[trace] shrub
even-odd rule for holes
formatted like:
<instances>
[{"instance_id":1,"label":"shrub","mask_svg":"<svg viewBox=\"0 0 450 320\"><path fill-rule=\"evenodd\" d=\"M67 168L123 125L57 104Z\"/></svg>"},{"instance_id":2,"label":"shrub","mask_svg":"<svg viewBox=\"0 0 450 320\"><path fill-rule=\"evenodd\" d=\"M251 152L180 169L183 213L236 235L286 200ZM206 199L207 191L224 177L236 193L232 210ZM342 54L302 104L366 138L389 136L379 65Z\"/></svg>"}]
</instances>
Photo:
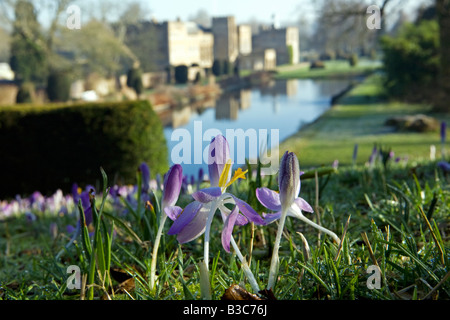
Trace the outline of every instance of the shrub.
<instances>
[{"instance_id":1,"label":"shrub","mask_svg":"<svg viewBox=\"0 0 450 320\"><path fill-rule=\"evenodd\" d=\"M323 61L317 60L312 62L311 61L310 68L311 69L321 69L325 68L325 65Z\"/></svg>"},{"instance_id":2,"label":"shrub","mask_svg":"<svg viewBox=\"0 0 450 320\"><path fill-rule=\"evenodd\" d=\"M142 74L140 70L136 68L131 68L128 72L127 77L127 81L126 83L128 87L133 88L137 95L139 96L143 91L143 89Z\"/></svg>"},{"instance_id":3,"label":"shrub","mask_svg":"<svg viewBox=\"0 0 450 320\"><path fill-rule=\"evenodd\" d=\"M358 63L358 58L357 54L351 54L348 60L350 65L351 66L353 67L357 65Z\"/></svg>"},{"instance_id":4,"label":"shrub","mask_svg":"<svg viewBox=\"0 0 450 320\"><path fill-rule=\"evenodd\" d=\"M185 65L178 65L180 66L176 66L174 71L174 75L176 83L183 84L187 83L188 79L188 67Z\"/></svg>"},{"instance_id":5,"label":"shrub","mask_svg":"<svg viewBox=\"0 0 450 320\"><path fill-rule=\"evenodd\" d=\"M70 84L71 86L70 80L67 74L63 72L53 72L48 76L47 87L47 95L48 99L52 102L64 102L69 100L70 96Z\"/></svg>"},{"instance_id":6,"label":"shrub","mask_svg":"<svg viewBox=\"0 0 450 320\"><path fill-rule=\"evenodd\" d=\"M166 172L168 156L166 143L161 122L147 101L130 101L115 103L91 103L75 105L52 105L36 106L32 105L0 107L0 166L2 170L2 182L0 186L0 198L13 195L30 193L36 190L47 193L53 192L58 188L69 191L71 186L75 182L81 185L94 184L101 179L99 168L103 167L113 183L133 183L136 176L136 170L141 162L146 161L154 174Z\"/></svg>"},{"instance_id":7,"label":"shrub","mask_svg":"<svg viewBox=\"0 0 450 320\"><path fill-rule=\"evenodd\" d=\"M34 99L35 95L35 87L33 83L29 82L24 82L19 88L19 89L16 96L16 103L32 103Z\"/></svg>"},{"instance_id":8,"label":"shrub","mask_svg":"<svg viewBox=\"0 0 450 320\"><path fill-rule=\"evenodd\" d=\"M381 38L381 44L384 55L383 62L386 75L386 88L391 95L403 97L415 95L417 96L433 88L439 72L439 38L438 25L436 21L422 21L419 25L407 24L401 29L397 37L385 36Z\"/></svg>"}]
</instances>

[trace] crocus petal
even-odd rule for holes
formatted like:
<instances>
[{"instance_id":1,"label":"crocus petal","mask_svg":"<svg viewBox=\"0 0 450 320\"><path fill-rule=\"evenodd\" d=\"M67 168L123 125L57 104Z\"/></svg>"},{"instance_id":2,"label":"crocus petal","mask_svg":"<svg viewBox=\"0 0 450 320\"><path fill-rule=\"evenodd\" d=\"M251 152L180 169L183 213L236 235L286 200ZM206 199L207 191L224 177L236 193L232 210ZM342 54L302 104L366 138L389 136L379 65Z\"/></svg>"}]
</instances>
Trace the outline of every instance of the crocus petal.
<instances>
[{"instance_id":1,"label":"crocus petal","mask_svg":"<svg viewBox=\"0 0 450 320\"><path fill-rule=\"evenodd\" d=\"M212 187L208 188L205 188L197 191L192 194L193 198L197 201L204 203L207 203L214 200L219 197L222 193L220 187Z\"/></svg>"},{"instance_id":2,"label":"crocus petal","mask_svg":"<svg viewBox=\"0 0 450 320\"><path fill-rule=\"evenodd\" d=\"M178 198L181 188L183 177L182 168L180 164L176 164L171 167L167 173L164 178L164 186L162 206L172 206L177 202Z\"/></svg>"},{"instance_id":3,"label":"crocus petal","mask_svg":"<svg viewBox=\"0 0 450 320\"><path fill-rule=\"evenodd\" d=\"M235 225L241 226L245 225L249 222L247 218L243 215L242 214L238 214L236 220ZM223 221L225 222L228 216L231 212L230 209L229 209L224 206L220 206L219 209L220 210Z\"/></svg>"},{"instance_id":4,"label":"crocus petal","mask_svg":"<svg viewBox=\"0 0 450 320\"><path fill-rule=\"evenodd\" d=\"M250 221L258 225L264 225L266 224L262 217L248 204L242 200L239 199L234 196L232 196L241 213Z\"/></svg>"},{"instance_id":5,"label":"crocus petal","mask_svg":"<svg viewBox=\"0 0 450 320\"><path fill-rule=\"evenodd\" d=\"M303 199L304 198L299 197L294 200L294 201L297 206L303 211L304 211L308 212L313 213L314 211L310 204Z\"/></svg>"},{"instance_id":6,"label":"crocus petal","mask_svg":"<svg viewBox=\"0 0 450 320\"><path fill-rule=\"evenodd\" d=\"M201 208L202 204L196 201L194 201L187 205L185 208L174 222L168 232L169 235L173 235L177 234L183 230L194 218L197 213Z\"/></svg>"},{"instance_id":7,"label":"crocus petal","mask_svg":"<svg viewBox=\"0 0 450 320\"><path fill-rule=\"evenodd\" d=\"M270 210L275 211L280 211L281 209L280 195L276 192L268 188L264 187L260 188L256 188L256 196L260 203L264 206Z\"/></svg>"},{"instance_id":8,"label":"crocus petal","mask_svg":"<svg viewBox=\"0 0 450 320\"><path fill-rule=\"evenodd\" d=\"M274 221L280 219L281 215L281 211L279 211L279 212L271 214L272 213L263 213L263 217L264 219L266 224L272 223Z\"/></svg>"},{"instance_id":9,"label":"crocus petal","mask_svg":"<svg viewBox=\"0 0 450 320\"><path fill-rule=\"evenodd\" d=\"M209 146L208 166L210 183L213 188L219 186L219 180L225 166L230 158L230 154L228 142L223 135L218 135L214 138L213 138ZM227 181L229 180L231 174L231 170L229 170Z\"/></svg>"},{"instance_id":10,"label":"crocus petal","mask_svg":"<svg viewBox=\"0 0 450 320\"><path fill-rule=\"evenodd\" d=\"M282 156L280 167L278 181L279 182L280 198L281 205L286 208L290 207L293 202L298 195L300 191L300 173L298 160L296 156L293 152L287 152Z\"/></svg>"},{"instance_id":11,"label":"crocus petal","mask_svg":"<svg viewBox=\"0 0 450 320\"><path fill-rule=\"evenodd\" d=\"M441 168L442 170L446 172L450 171L450 163L443 161L441 161L437 163L437 166Z\"/></svg>"},{"instance_id":12,"label":"crocus petal","mask_svg":"<svg viewBox=\"0 0 450 320\"><path fill-rule=\"evenodd\" d=\"M230 244L233 228L236 222L237 216L238 218L239 209L236 205L235 207L232 211L227 217L224 223L224 226L222 230L221 241L222 239L222 244L226 252L230 252Z\"/></svg>"},{"instance_id":13,"label":"crocus petal","mask_svg":"<svg viewBox=\"0 0 450 320\"><path fill-rule=\"evenodd\" d=\"M177 239L180 243L184 243L189 242L197 238L202 235L205 231L207 218L209 213L209 208L205 207L201 207L198 211L194 218L178 233Z\"/></svg>"},{"instance_id":14,"label":"crocus petal","mask_svg":"<svg viewBox=\"0 0 450 320\"><path fill-rule=\"evenodd\" d=\"M169 218L173 221L175 221L181 213L184 210L180 207L176 206L169 206L171 207L166 207L165 206L164 211Z\"/></svg>"},{"instance_id":15,"label":"crocus petal","mask_svg":"<svg viewBox=\"0 0 450 320\"><path fill-rule=\"evenodd\" d=\"M90 196L88 191L83 191L80 195L80 197L83 209L84 212L86 225L89 226L91 223L93 219L92 214L92 210L90 200Z\"/></svg>"}]
</instances>

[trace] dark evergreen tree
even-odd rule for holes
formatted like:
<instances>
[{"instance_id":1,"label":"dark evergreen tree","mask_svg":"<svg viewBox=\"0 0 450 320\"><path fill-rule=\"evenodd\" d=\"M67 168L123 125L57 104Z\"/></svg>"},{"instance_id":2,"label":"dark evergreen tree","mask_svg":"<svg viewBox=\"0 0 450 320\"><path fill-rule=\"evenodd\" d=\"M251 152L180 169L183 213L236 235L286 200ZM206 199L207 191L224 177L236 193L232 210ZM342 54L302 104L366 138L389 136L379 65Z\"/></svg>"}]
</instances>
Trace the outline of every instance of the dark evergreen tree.
<instances>
[{"instance_id":1,"label":"dark evergreen tree","mask_svg":"<svg viewBox=\"0 0 450 320\"><path fill-rule=\"evenodd\" d=\"M47 77L47 50L46 43L43 38L40 31L40 27L33 4L27 0L20 0L16 3L15 10L15 20L12 32L10 54L10 62L11 68L15 73L17 80L26 81L31 81L35 83L44 84Z\"/></svg>"},{"instance_id":2,"label":"dark evergreen tree","mask_svg":"<svg viewBox=\"0 0 450 320\"><path fill-rule=\"evenodd\" d=\"M52 102L64 102L69 100L70 96L70 87L71 83L68 75L64 72L52 71L49 76L47 83L47 95L48 99Z\"/></svg>"}]
</instances>

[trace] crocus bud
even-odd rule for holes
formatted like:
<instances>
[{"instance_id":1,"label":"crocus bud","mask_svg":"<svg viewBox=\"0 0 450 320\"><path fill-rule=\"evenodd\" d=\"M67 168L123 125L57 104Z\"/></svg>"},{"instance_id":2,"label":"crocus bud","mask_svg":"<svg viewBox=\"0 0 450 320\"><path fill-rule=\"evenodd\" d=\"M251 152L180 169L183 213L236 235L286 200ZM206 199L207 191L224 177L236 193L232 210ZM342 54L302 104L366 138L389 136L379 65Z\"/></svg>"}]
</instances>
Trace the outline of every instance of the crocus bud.
<instances>
[{"instance_id":1,"label":"crocus bud","mask_svg":"<svg viewBox=\"0 0 450 320\"><path fill-rule=\"evenodd\" d=\"M211 142L209 147L208 162L208 166L210 183L212 187L218 186L219 184L220 177L227 162L230 158L230 153L229 146L227 141L223 135L217 135ZM229 180L231 173L230 169L228 180Z\"/></svg>"},{"instance_id":2,"label":"crocus bud","mask_svg":"<svg viewBox=\"0 0 450 320\"><path fill-rule=\"evenodd\" d=\"M356 163L358 152L358 144L355 144L354 146L353 155L352 159L354 164Z\"/></svg>"},{"instance_id":3,"label":"crocus bud","mask_svg":"<svg viewBox=\"0 0 450 320\"><path fill-rule=\"evenodd\" d=\"M294 153L290 153L286 151L281 160L279 174L278 179L280 195L280 200L282 208L287 208L291 206L295 199L299 195L300 189L300 172L298 159Z\"/></svg>"},{"instance_id":4,"label":"crocus bud","mask_svg":"<svg viewBox=\"0 0 450 320\"><path fill-rule=\"evenodd\" d=\"M142 174L142 192L144 193L148 193L150 184L150 170L148 166L144 161L139 167L139 170Z\"/></svg>"},{"instance_id":5,"label":"crocus bud","mask_svg":"<svg viewBox=\"0 0 450 320\"><path fill-rule=\"evenodd\" d=\"M169 206L173 206L178 199L182 183L183 178L182 169L181 165L175 163L169 170L166 174L164 178L164 187L162 204L163 208Z\"/></svg>"},{"instance_id":6,"label":"crocus bud","mask_svg":"<svg viewBox=\"0 0 450 320\"><path fill-rule=\"evenodd\" d=\"M446 122L444 121L441 122L440 132L441 142L444 143L445 143L446 137Z\"/></svg>"}]
</instances>

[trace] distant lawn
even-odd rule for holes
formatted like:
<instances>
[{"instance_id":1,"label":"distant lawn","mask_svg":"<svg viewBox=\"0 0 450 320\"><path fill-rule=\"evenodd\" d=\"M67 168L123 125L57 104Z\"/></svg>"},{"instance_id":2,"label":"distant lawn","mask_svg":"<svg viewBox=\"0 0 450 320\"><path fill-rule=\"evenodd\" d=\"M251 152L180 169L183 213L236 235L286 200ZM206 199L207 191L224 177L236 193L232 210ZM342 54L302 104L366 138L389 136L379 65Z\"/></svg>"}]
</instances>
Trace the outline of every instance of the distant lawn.
<instances>
[{"instance_id":1,"label":"distant lawn","mask_svg":"<svg viewBox=\"0 0 450 320\"><path fill-rule=\"evenodd\" d=\"M419 104L415 105L397 102L387 102L383 98L379 76L374 75L369 77L361 84L356 87L340 100L338 105L333 107L314 123L302 129L294 135L281 143L280 150L288 150L296 152L303 167L330 165L334 160L338 160L340 165L351 165L354 146L358 143L358 151L357 164L367 163L375 143L381 145L386 149L392 148L396 157L406 158L410 161L428 159L430 158L430 145L436 145L436 157L439 158L441 149L439 131L423 133L396 132L390 127L384 124L389 117L400 115L423 113L429 114L431 107ZM448 115L431 115L440 120L450 120Z\"/></svg>"},{"instance_id":2,"label":"distant lawn","mask_svg":"<svg viewBox=\"0 0 450 320\"><path fill-rule=\"evenodd\" d=\"M361 59L357 65L353 67L345 60L339 60L325 61L325 69L309 69L309 63L303 63L296 66L292 66L284 65L277 68L278 74L274 77L277 79L281 79L298 78L302 79L307 78L329 78L350 77L367 74L380 67L381 65L379 61L376 61Z\"/></svg>"}]
</instances>

